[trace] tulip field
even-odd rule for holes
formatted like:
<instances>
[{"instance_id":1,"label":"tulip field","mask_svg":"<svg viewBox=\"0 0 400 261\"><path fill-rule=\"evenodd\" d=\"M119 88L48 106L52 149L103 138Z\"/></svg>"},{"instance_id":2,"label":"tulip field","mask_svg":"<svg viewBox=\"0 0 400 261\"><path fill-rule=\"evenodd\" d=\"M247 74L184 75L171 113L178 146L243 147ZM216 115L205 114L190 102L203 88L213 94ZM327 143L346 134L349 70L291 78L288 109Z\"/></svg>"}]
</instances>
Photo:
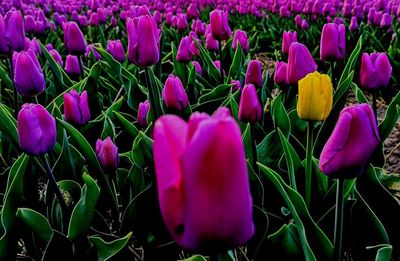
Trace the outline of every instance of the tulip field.
<instances>
[{"instance_id":1,"label":"tulip field","mask_svg":"<svg viewBox=\"0 0 400 261\"><path fill-rule=\"evenodd\" d=\"M69 0L1 0L0 5L0 260L131 260L140 261L177 260L200 261L298 260L314 261L400 260L400 0Z\"/></svg>"}]
</instances>

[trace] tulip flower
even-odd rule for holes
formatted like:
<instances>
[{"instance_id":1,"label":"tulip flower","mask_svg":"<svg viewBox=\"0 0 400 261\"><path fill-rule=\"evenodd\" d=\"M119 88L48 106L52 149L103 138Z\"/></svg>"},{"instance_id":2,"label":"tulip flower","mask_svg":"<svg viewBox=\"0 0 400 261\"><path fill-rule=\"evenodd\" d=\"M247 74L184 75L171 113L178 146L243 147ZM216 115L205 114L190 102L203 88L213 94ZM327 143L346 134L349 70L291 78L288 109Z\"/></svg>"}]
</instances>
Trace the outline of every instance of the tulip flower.
<instances>
[{"instance_id":1,"label":"tulip flower","mask_svg":"<svg viewBox=\"0 0 400 261\"><path fill-rule=\"evenodd\" d=\"M237 247L246 243L254 233L254 225L252 219L252 202L243 143L239 126L226 108L221 108L212 116L196 112L191 116L188 123L174 115L165 115L156 121L153 132L154 142L153 149L158 195L162 217L169 231L176 242L185 249L196 251L207 251L214 252ZM214 213L211 215L204 215L204 213Z\"/></svg>"},{"instance_id":2,"label":"tulip flower","mask_svg":"<svg viewBox=\"0 0 400 261\"><path fill-rule=\"evenodd\" d=\"M287 78L287 63L277 61L275 67L274 79L275 83L281 86L284 86L289 84Z\"/></svg>"},{"instance_id":3,"label":"tulip flower","mask_svg":"<svg viewBox=\"0 0 400 261\"><path fill-rule=\"evenodd\" d=\"M54 148L56 141L56 123L54 118L50 114L42 105L38 104L24 104L18 114L18 131L19 143L21 150L30 155L37 156L40 154L44 154L50 151Z\"/></svg>"},{"instance_id":4,"label":"tulip flower","mask_svg":"<svg viewBox=\"0 0 400 261\"><path fill-rule=\"evenodd\" d=\"M243 51L247 53L249 49L249 41L246 32L241 30L236 30L233 37L232 46L233 50L236 50L238 44L239 44Z\"/></svg>"},{"instance_id":5,"label":"tulip flower","mask_svg":"<svg viewBox=\"0 0 400 261\"><path fill-rule=\"evenodd\" d=\"M179 77L171 74L166 80L164 88L162 92L162 96L165 104L168 109L182 110L186 108L188 105L188 98L182 83Z\"/></svg>"},{"instance_id":6,"label":"tulip flower","mask_svg":"<svg viewBox=\"0 0 400 261\"><path fill-rule=\"evenodd\" d=\"M126 24L127 24L128 38L128 55L129 61L133 63L138 66L149 66L158 63L160 56L160 33L154 20L149 16L141 16L138 18L132 19L128 18Z\"/></svg>"},{"instance_id":7,"label":"tulip flower","mask_svg":"<svg viewBox=\"0 0 400 261\"><path fill-rule=\"evenodd\" d=\"M349 29L350 31L354 31L358 29L359 27L357 19L357 17L353 16L351 19L350 26L349 24Z\"/></svg>"},{"instance_id":8,"label":"tulip flower","mask_svg":"<svg viewBox=\"0 0 400 261\"><path fill-rule=\"evenodd\" d=\"M118 147L115 145L110 137L108 137L104 140L98 139L96 143L96 151L97 157L101 166L104 170L109 171L117 169L119 165L119 162Z\"/></svg>"},{"instance_id":9,"label":"tulip flower","mask_svg":"<svg viewBox=\"0 0 400 261\"><path fill-rule=\"evenodd\" d=\"M80 96L73 88L69 93L65 93L63 99L64 97L64 117L66 121L71 122L77 125L85 125L90 119L90 114L88 102L88 98L87 91L83 91Z\"/></svg>"},{"instance_id":10,"label":"tulip flower","mask_svg":"<svg viewBox=\"0 0 400 261\"><path fill-rule=\"evenodd\" d=\"M211 32L210 34L206 34L206 47L208 51L218 51L219 49L219 44L217 40L212 37Z\"/></svg>"},{"instance_id":11,"label":"tulip flower","mask_svg":"<svg viewBox=\"0 0 400 261\"><path fill-rule=\"evenodd\" d=\"M317 70L317 65L314 60L311 54L308 50L306 46L300 43L294 42L296 43L292 43L289 49L287 74L288 82L291 84L296 84L300 79L304 77L309 73L313 72Z\"/></svg>"},{"instance_id":12,"label":"tulip flower","mask_svg":"<svg viewBox=\"0 0 400 261\"><path fill-rule=\"evenodd\" d=\"M304 30L308 30L310 27L308 21L305 19L304 18L301 24L301 28Z\"/></svg>"},{"instance_id":13,"label":"tulip flower","mask_svg":"<svg viewBox=\"0 0 400 261\"><path fill-rule=\"evenodd\" d=\"M89 44L87 47L85 54L85 57L88 58L91 56L89 55L93 55L93 57L97 60L101 60L101 58L102 58L100 54L96 49L94 45L95 44Z\"/></svg>"},{"instance_id":14,"label":"tulip flower","mask_svg":"<svg viewBox=\"0 0 400 261\"><path fill-rule=\"evenodd\" d=\"M16 90L20 95L25 96L35 96L39 94L45 90L46 84L43 72L35 53L31 48L28 52L22 51L20 53L14 52L12 58L14 75L13 79Z\"/></svg>"},{"instance_id":15,"label":"tulip flower","mask_svg":"<svg viewBox=\"0 0 400 261\"><path fill-rule=\"evenodd\" d=\"M125 60L125 51L123 46L120 40L109 40L107 46L107 51L112 55L114 59L121 63L123 63Z\"/></svg>"},{"instance_id":16,"label":"tulip flower","mask_svg":"<svg viewBox=\"0 0 400 261\"><path fill-rule=\"evenodd\" d=\"M263 79L261 62L257 60L251 60L248 65L246 73L245 82L247 84L253 84L255 87L260 88L262 87L263 83Z\"/></svg>"},{"instance_id":17,"label":"tulip flower","mask_svg":"<svg viewBox=\"0 0 400 261\"><path fill-rule=\"evenodd\" d=\"M21 51L24 49L25 41L25 35L24 24L22 16L19 11L8 11L4 18L0 13L0 53L4 54L8 54L12 51Z\"/></svg>"},{"instance_id":18,"label":"tulip flower","mask_svg":"<svg viewBox=\"0 0 400 261\"><path fill-rule=\"evenodd\" d=\"M320 74L319 72L315 72L309 74L298 82L298 96L297 111L299 118L304 120L315 121L320 121L325 120L328 116L331 110L333 101L333 89L331 80L329 76L325 74Z\"/></svg>"},{"instance_id":19,"label":"tulip flower","mask_svg":"<svg viewBox=\"0 0 400 261\"><path fill-rule=\"evenodd\" d=\"M345 43L346 39L345 34L345 26L342 24L339 25L334 23L329 23L324 25L322 32L320 46L320 56L322 61L330 61L339 60L343 59L345 52Z\"/></svg>"},{"instance_id":20,"label":"tulip flower","mask_svg":"<svg viewBox=\"0 0 400 261\"><path fill-rule=\"evenodd\" d=\"M255 123L261 120L262 114L262 108L260 102L258 98L256 89L253 84L246 84L243 88L240 100L238 117L240 121L244 122Z\"/></svg>"},{"instance_id":21,"label":"tulip flower","mask_svg":"<svg viewBox=\"0 0 400 261\"><path fill-rule=\"evenodd\" d=\"M181 14L177 16L177 26L176 24L178 31L178 32L182 32L188 29L188 24L187 15L185 14Z\"/></svg>"},{"instance_id":22,"label":"tulip flower","mask_svg":"<svg viewBox=\"0 0 400 261\"><path fill-rule=\"evenodd\" d=\"M228 13L224 11L220 10L215 10L210 13L210 17L211 33L214 39L221 41L222 40L226 40L230 38L232 33L229 27L228 20Z\"/></svg>"},{"instance_id":23,"label":"tulip flower","mask_svg":"<svg viewBox=\"0 0 400 261\"><path fill-rule=\"evenodd\" d=\"M64 66L64 63L61 56L57 50L53 49L51 49L50 51L49 49L49 54L51 54L55 61L62 67Z\"/></svg>"},{"instance_id":24,"label":"tulip flower","mask_svg":"<svg viewBox=\"0 0 400 261\"><path fill-rule=\"evenodd\" d=\"M386 87L389 83L392 71L392 68L389 61L388 56L384 53L377 53L375 52L369 55L367 53L363 53L362 56L360 74L360 81L361 87L368 89L374 90Z\"/></svg>"},{"instance_id":25,"label":"tulip flower","mask_svg":"<svg viewBox=\"0 0 400 261\"><path fill-rule=\"evenodd\" d=\"M187 9L187 14L189 18L198 18L199 16L199 11L196 5L192 3L191 3Z\"/></svg>"},{"instance_id":26,"label":"tulip flower","mask_svg":"<svg viewBox=\"0 0 400 261\"><path fill-rule=\"evenodd\" d=\"M367 103L344 108L341 112L337 123L330 137L322 150L319 163L319 167L322 172L332 178L354 178L361 175L366 165L370 159L374 151L380 142L380 138L375 118L371 108Z\"/></svg>"},{"instance_id":27,"label":"tulip flower","mask_svg":"<svg viewBox=\"0 0 400 261\"><path fill-rule=\"evenodd\" d=\"M67 55L65 63L65 70L68 74L73 75L79 75L82 73L80 64L81 62L77 56L71 55Z\"/></svg>"},{"instance_id":28,"label":"tulip flower","mask_svg":"<svg viewBox=\"0 0 400 261\"><path fill-rule=\"evenodd\" d=\"M286 30L283 34L282 47L282 51L284 54L288 54L289 52L290 45L294 42L297 42L297 32L286 32Z\"/></svg>"},{"instance_id":29,"label":"tulip flower","mask_svg":"<svg viewBox=\"0 0 400 261\"><path fill-rule=\"evenodd\" d=\"M148 122L147 119L148 113L150 109L150 105L149 101L146 100L145 102L140 102L139 105L138 110L137 119L139 126L143 128L148 126Z\"/></svg>"},{"instance_id":30,"label":"tulip flower","mask_svg":"<svg viewBox=\"0 0 400 261\"><path fill-rule=\"evenodd\" d=\"M183 62L187 63L191 61L193 57L193 54L191 50L191 40L189 36L186 36L182 38L178 48L176 59L179 62Z\"/></svg>"},{"instance_id":31,"label":"tulip flower","mask_svg":"<svg viewBox=\"0 0 400 261\"><path fill-rule=\"evenodd\" d=\"M232 92L236 92L237 90L241 90L242 88L241 82L238 80L232 80L231 83L233 85L232 90Z\"/></svg>"},{"instance_id":32,"label":"tulip flower","mask_svg":"<svg viewBox=\"0 0 400 261\"><path fill-rule=\"evenodd\" d=\"M206 26L205 25L201 20L197 19L192 22L192 26L191 27L194 32L199 36L204 35L205 33Z\"/></svg>"},{"instance_id":33,"label":"tulip flower","mask_svg":"<svg viewBox=\"0 0 400 261\"><path fill-rule=\"evenodd\" d=\"M194 66L197 72L200 76L202 76L203 72L202 68L199 62L195 61L192 61L192 63Z\"/></svg>"},{"instance_id":34,"label":"tulip flower","mask_svg":"<svg viewBox=\"0 0 400 261\"><path fill-rule=\"evenodd\" d=\"M70 54L79 55L83 54L86 52L87 46L86 41L78 25L74 22L69 22L64 25L63 30L64 28L64 43L65 47L68 51Z\"/></svg>"},{"instance_id":35,"label":"tulip flower","mask_svg":"<svg viewBox=\"0 0 400 261\"><path fill-rule=\"evenodd\" d=\"M391 29L392 27L392 16L390 14L386 13L385 14L384 13L380 22L380 28L385 29Z\"/></svg>"}]
</instances>

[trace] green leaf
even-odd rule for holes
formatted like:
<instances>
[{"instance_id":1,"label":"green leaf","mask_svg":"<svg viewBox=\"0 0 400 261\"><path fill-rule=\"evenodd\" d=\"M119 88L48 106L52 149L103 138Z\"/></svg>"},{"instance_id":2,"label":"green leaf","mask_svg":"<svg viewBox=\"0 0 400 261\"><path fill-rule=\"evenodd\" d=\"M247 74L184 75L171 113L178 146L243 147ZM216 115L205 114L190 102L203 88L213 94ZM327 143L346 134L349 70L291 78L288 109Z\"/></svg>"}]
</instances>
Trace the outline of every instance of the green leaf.
<instances>
[{"instance_id":1,"label":"green leaf","mask_svg":"<svg viewBox=\"0 0 400 261\"><path fill-rule=\"evenodd\" d=\"M105 241L101 238L97 236L93 236L89 237L90 242L91 241L98 251L98 260L100 261L104 261L108 260L118 253L119 252L126 246L130 239L132 235L132 231L125 236L125 237L108 242Z\"/></svg>"},{"instance_id":2,"label":"green leaf","mask_svg":"<svg viewBox=\"0 0 400 261\"><path fill-rule=\"evenodd\" d=\"M211 58L209 53L195 38L194 40L199 50L200 58L203 70L203 74L204 72L216 83L217 83L221 80L219 80L220 75L220 71L214 66L212 58Z\"/></svg>"},{"instance_id":3,"label":"green leaf","mask_svg":"<svg viewBox=\"0 0 400 261\"><path fill-rule=\"evenodd\" d=\"M351 84L352 91L353 91L358 102L363 103L368 103L368 100L367 99L359 87L354 83Z\"/></svg>"},{"instance_id":4,"label":"green leaf","mask_svg":"<svg viewBox=\"0 0 400 261\"><path fill-rule=\"evenodd\" d=\"M116 111L113 111L113 113L121 124L122 128L130 135L131 135L133 139L139 134L139 130L135 127L135 125L130 122L122 115Z\"/></svg>"},{"instance_id":5,"label":"green leaf","mask_svg":"<svg viewBox=\"0 0 400 261\"><path fill-rule=\"evenodd\" d=\"M208 259L203 256L199 255L195 255L189 258L183 260L185 261L208 261Z\"/></svg>"},{"instance_id":6,"label":"green leaf","mask_svg":"<svg viewBox=\"0 0 400 261\"><path fill-rule=\"evenodd\" d=\"M47 243L49 242L53 235L53 231L48 221L45 216L34 210L27 208L18 208L16 216L26 225L36 234L43 240Z\"/></svg>"},{"instance_id":7,"label":"green leaf","mask_svg":"<svg viewBox=\"0 0 400 261\"><path fill-rule=\"evenodd\" d=\"M271 249L274 249L272 254L275 260L291 260L302 257L303 254L300 240L296 225L292 223L287 224L289 225L285 224L276 232L268 236L268 241L270 241Z\"/></svg>"},{"instance_id":8,"label":"green leaf","mask_svg":"<svg viewBox=\"0 0 400 261\"><path fill-rule=\"evenodd\" d=\"M253 143L253 139L251 131L252 126L248 123L244 132L243 133L242 137L243 143L245 147L246 156L251 164L255 163L254 162L254 157L256 157L256 155L253 155L253 146L255 146Z\"/></svg>"},{"instance_id":9,"label":"green leaf","mask_svg":"<svg viewBox=\"0 0 400 261\"><path fill-rule=\"evenodd\" d=\"M0 66L0 79L2 83L4 83L7 88L8 89L14 91L15 91L14 89L12 80L10 79L7 73L3 68L3 67Z\"/></svg>"},{"instance_id":10,"label":"green leaf","mask_svg":"<svg viewBox=\"0 0 400 261\"><path fill-rule=\"evenodd\" d=\"M230 67L228 77L234 79L239 79L243 66L245 59L243 51L239 44L237 46L233 59L232 63Z\"/></svg>"},{"instance_id":11,"label":"green leaf","mask_svg":"<svg viewBox=\"0 0 400 261\"><path fill-rule=\"evenodd\" d=\"M361 52L363 41L363 35L361 35L356 44L355 48L352 52L341 75L340 79L337 86L338 86L337 90L340 90L340 88L344 83L348 77L348 76L354 69L359 56Z\"/></svg>"},{"instance_id":12,"label":"green leaf","mask_svg":"<svg viewBox=\"0 0 400 261\"><path fill-rule=\"evenodd\" d=\"M375 261L384 261L391 260L392 251L393 249L392 245L386 244L383 244L375 246L370 246L365 249L370 250L376 250L376 252Z\"/></svg>"},{"instance_id":13,"label":"green leaf","mask_svg":"<svg viewBox=\"0 0 400 261\"><path fill-rule=\"evenodd\" d=\"M231 88L232 87L228 84L223 84L216 87L207 93L201 96L198 100L198 104L202 104L207 102L216 100L224 98L222 99L224 99L229 95Z\"/></svg>"},{"instance_id":14,"label":"green leaf","mask_svg":"<svg viewBox=\"0 0 400 261\"><path fill-rule=\"evenodd\" d=\"M176 58L177 54L177 49L174 43L172 42L171 44L173 65L174 70L174 74L180 78L182 82L186 84L188 80L186 64L181 62L178 62Z\"/></svg>"},{"instance_id":15,"label":"green leaf","mask_svg":"<svg viewBox=\"0 0 400 261\"><path fill-rule=\"evenodd\" d=\"M400 92L398 92L396 96L393 98L386 111L386 113L384 119L379 125L378 127L380 135L381 141L383 141L389 136L395 125L400 115L400 109L399 111L400 105Z\"/></svg>"},{"instance_id":16,"label":"green leaf","mask_svg":"<svg viewBox=\"0 0 400 261\"><path fill-rule=\"evenodd\" d=\"M0 129L9 139L15 148L19 148L19 142L17 128L17 122L11 114L8 108L4 105L0 103L0 120L1 124L0 125Z\"/></svg>"},{"instance_id":17,"label":"green leaf","mask_svg":"<svg viewBox=\"0 0 400 261\"><path fill-rule=\"evenodd\" d=\"M72 212L68 230L68 238L72 240L77 239L81 235L86 233L89 229L91 227L94 213L96 204L100 194L100 189L94 180L88 175L85 172L83 175L83 179L85 183L84 187L82 189L82 194L81 198L76 205Z\"/></svg>"},{"instance_id":18,"label":"green leaf","mask_svg":"<svg viewBox=\"0 0 400 261\"><path fill-rule=\"evenodd\" d=\"M281 93L273 100L271 108L271 113L274 124L275 129L280 128L285 137L288 137L291 129L291 126L288 114L283 104L282 99L282 93Z\"/></svg>"},{"instance_id":19,"label":"green leaf","mask_svg":"<svg viewBox=\"0 0 400 261\"><path fill-rule=\"evenodd\" d=\"M274 169L278 169L279 168L278 163L283 153L283 151L277 132L274 130L267 135L260 144L257 145L257 153L259 162Z\"/></svg>"}]
</instances>

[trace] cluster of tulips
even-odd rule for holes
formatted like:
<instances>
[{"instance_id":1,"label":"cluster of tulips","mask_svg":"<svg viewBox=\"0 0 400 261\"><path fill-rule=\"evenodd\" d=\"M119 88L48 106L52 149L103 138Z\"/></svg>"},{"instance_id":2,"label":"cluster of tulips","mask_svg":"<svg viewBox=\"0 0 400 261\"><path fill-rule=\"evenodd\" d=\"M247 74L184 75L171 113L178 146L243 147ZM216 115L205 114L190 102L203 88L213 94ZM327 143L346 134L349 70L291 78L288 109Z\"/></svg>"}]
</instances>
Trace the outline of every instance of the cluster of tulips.
<instances>
[{"instance_id":1,"label":"cluster of tulips","mask_svg":"<svg viewBox=\"0 0 400 261\"><path fill-rule=\"evenodd\" d=\"M290 260L388 260L400 258L400 205L389 190L388 182L397 182L397 176L385 174L383 144L395 125L400 113L400 93L391 98L384 117L378 114L377 98L399 83L396 74L400 72L400 4L398 0L315 1L271 0L266 1L224 0L180 1L78 0L70 1L12 0L0 2L0 173L1 193L0 260L13 260L20 255L34 259L145 260L263 259ZM356 104L345 105L350 91L354 94ZM267 54L267 60L259 59L259 53Z\"/></svg>"}]
</instances>

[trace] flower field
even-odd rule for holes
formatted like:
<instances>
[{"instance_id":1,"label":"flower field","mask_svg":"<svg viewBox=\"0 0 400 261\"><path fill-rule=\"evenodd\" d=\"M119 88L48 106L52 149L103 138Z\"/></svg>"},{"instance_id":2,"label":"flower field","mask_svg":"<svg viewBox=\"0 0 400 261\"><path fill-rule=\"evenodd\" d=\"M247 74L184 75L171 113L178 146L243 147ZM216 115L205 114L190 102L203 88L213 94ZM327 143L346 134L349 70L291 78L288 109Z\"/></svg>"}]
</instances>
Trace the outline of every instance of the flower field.
<instances>
[{"instance_id":1,"label":"flower field","mask_svg":"<svg viewBox=\"0 0 400 261\"><path fill-rule=\"evenodd\" d=\"M297 260L400 260L400 174L393 170L400 170L400 0L254 0L2 0L0 7L0 260L186 260L190 261Z\"/></svg>"}]
</instances>

